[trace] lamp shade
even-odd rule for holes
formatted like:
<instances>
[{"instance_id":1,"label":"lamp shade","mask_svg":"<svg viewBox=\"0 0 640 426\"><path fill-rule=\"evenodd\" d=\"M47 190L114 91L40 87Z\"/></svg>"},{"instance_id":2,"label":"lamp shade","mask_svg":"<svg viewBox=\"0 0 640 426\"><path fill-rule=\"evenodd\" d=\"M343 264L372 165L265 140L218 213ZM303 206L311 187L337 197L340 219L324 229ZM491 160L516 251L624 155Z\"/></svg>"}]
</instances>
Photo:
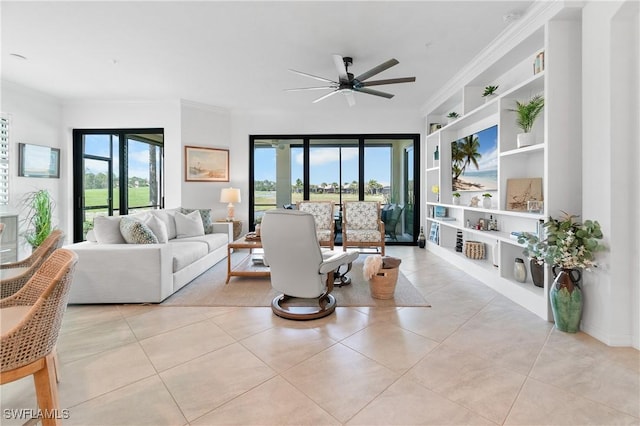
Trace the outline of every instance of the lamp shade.
<instances>
[{"instance_id":1,"label":"lamp shade","mask_svg":"<svg viewBox=\"0 0 640 426\"><path fill-rule=\"evenodd\" d=\"M239 188L225 188L221 190L220 198L220 202L225 203L237 203L241 202L241 196Z\"/></svg>"}]
</instances>

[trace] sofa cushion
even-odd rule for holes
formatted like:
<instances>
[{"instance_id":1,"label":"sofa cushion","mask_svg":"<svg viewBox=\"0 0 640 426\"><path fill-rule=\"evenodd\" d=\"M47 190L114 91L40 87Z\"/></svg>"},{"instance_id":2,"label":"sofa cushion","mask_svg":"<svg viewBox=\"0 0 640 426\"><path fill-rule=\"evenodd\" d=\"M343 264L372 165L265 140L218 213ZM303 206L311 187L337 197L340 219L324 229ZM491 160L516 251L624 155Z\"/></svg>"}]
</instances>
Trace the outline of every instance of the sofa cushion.
<instances>
[{"instance_id":1,"label":"sofa cushion","mask_svg":"<svg viewBox=\"0 0 640 426\"><path fill-rule=\"evenodd\" d=\"M96 216L94 219L94 232L97 242L103 244L124 244L125 241L120 231L120 216Z\"/></svg>"},{"instance_id":2,"label":"sofa cushion","mask_svg":"<svg viewBox=\"0 0 640 426\"><path fill-rule=\"evenodd\" d=\"M176 223L177 238L182 238L194 236L199 236L204 235L204 229L201 217L198 211L195 211L186 215L176 211L175 219Z\"/></svg>"},{"instance_id":3,"label":"sofa cushion","mask_svg":"<svg viewBox=\"0 0 640 426\"><path fill-rule=\"evenodd\" d=\"M136 219L125 216L121 218L119 227L123 238L129 244L158 244L158 239L152 231L147 225Z\"/></svg>"},{"instance_id":4,"label":"sofa cushion","mask_svg":"<svg viewBox=\"0 0 640 426\"><path fill-rule=\"evenodd\" d=\"M165 223L156 216L154 215L149 215L143 223L148 226L156 237L157 237L158 243L168 243L168 232Z\"/></svg>"},{"instance_id":5,"label":"sofa cushion","mask_svg":"<svg viewBox=\"0 0 640 426\"><path fill-rule=\"evenodd\" d=\"M155 216L159 219L165 224L167 231L167 237L169 240L174 239L177 237L176 225L175 220L175 216L176 210L172 209L167 209L163 210L152 210L151 214Z\"/></svg>"},{"instance_id":6,"label":"sofa cushion","mask_svg":"<svg viewBox=\"0 0 640 426\"><path fill-rule=\"evenodd\" d=\"M175 243L186 242L204 242L208 247L208 253L212 252L228 243L228 235L221 233L214 233L212 234L206 234L202 236L198 236L182 238L174 240Z\"/></svg>"},{"instance_id":7,"label":"sofa cushion","mask_svg":"<svg viewBox=\"0 0 640 426\"><path fill-rule=\"evenodd\" d=\"M174 273L193 263L208 254L208 247L206 243L201 241L181 241L173 239L168 243L172 246L173 266L173 271Z\"/></svg>"},{"instance_id":8,"label":"sofa cushion","mask_svg":"<svg viewBox=\"0 0 640 426\"><path fill-rule=\"evenodd\" d=\"M199 212L201 217L204 229L204 234L209 234L213 233L213 225L212 214L211 209L192 209L182 208L180 213L187 214L197 211Z\"/></svg>"}]
</instances>

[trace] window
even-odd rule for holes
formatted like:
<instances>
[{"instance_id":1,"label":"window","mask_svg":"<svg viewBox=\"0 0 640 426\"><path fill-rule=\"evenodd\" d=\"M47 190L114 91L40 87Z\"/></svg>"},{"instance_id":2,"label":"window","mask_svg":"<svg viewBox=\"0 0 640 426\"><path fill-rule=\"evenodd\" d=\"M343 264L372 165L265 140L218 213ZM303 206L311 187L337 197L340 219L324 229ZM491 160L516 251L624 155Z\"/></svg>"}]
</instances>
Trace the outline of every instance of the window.
<instances>
[{"instance_id":1,"label":"window","mask_svg":"<svg viewBox=\"0 0 640 426\"><path fill-rule=\"evenodd\" d=\"M250 196L249 205L250 229L266 210L292 206L299 200L331 200L335 206L336 233L335 238L337 245L341 240L341 207L343 202L353 200L379 201L383 208L381 219L385 222L387 242L393 244L413 244L418 234L416 227L419 223L419 202L416 198L417 190L414 186L419 182L418 165L419 135L324 135L302 136L250 136Z\"/></svg>"},{"instance_id":2,"label":"window","mask_svg":"<svg viewBox=\"0 0 640 426\"><path fill-rule=\"evenodd\" d=\"M9 201L9 178L10 174L9 167L9 122L8 118L4 116L0 116L0 205L8 205Z\"/></svg>"},{"instance_id":3,"label":"window","mask_svg":"<svg viewBox=\"0 0 640 426\"><path fill-rule=\"evenodd\" d=\"M138 211L163 208L163 129L114 129L112 130L74 130L74 238L75 242L84 240L88 231L93 225L94 216L104 216L123 215Z\"/></svg>"}]
</instances>

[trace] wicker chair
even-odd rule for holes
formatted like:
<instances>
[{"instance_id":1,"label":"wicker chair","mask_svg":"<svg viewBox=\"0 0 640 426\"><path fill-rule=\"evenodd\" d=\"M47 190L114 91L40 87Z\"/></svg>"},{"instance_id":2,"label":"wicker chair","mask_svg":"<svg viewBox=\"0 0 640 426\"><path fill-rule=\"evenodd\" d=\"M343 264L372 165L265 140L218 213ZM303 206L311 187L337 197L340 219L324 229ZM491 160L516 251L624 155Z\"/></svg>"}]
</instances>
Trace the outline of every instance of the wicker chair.
<instances>
[{"instance_id":1,"label":"wicker chair","mask_svg":"<svg viewBox=\"0 0 640 426\"><path fill-rule=\"evenodd\" d=\"M334 230L335 222L333 213L334 207L333 202L329 201L299 201L297 205L298 210L311 213L314 217L316 228L316 233L320 246L329 247L332 251L334 248Z\"/></svg>"},{"instance_id":2,"label":"wicker chair","mask_svg":"<svg viewBox=\"0 0 640 426\"><path fill-rule=\"evenodd\" d=\"M20 261L10 263L0 264L0 276L9 275L9 278L0 278L0 298L5 298L13 294L23 287L38 269L43 262L49 257L54 250L61 247L65 236L61 230L54 230L32 253L30 256ZM10 270L15 270L16 274L11 274Z\"/></svg>"},{"instance_id":3,"label":"wicker chair","mask_svg":"<svg viewBox=\"0 0 640 426\"><path fill-rule=\"evenodd\" d=\"M0 364L0 384L9 383L30 375L34 375L37 400L39 408L44 415L42 419L42 426L61 424L56 377L55 347L67 302L74 269L77 262L77 255L68 249L59 249L49 256L24 287L10 297L0 300L1 325Z\"/></svg>"},{"instance_id":4,"label":"wicker chair","mask_svg":"<svg viewBox=\"0 0 640 426\"><path fill-rule=\"evenodd\" d=\"M347 247L371 247L380 248L381 255L385 256L385 226L381 219L380 203L371 201L345 201L343 212L343 250L346 251Z\"/></svg>"}]
</instances>

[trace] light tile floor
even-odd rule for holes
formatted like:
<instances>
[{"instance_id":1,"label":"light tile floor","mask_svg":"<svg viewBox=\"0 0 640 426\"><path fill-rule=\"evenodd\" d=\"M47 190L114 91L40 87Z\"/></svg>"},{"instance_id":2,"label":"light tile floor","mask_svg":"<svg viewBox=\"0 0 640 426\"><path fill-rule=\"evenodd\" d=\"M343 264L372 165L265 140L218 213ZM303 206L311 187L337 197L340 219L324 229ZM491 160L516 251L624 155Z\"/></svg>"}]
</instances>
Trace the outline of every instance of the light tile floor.
<instances>
[{"instance_id":1,"label":"light tile floor","mask_svg":"<svg viewBox=\"0 0 640 426\"><path fill-rule=\"evenodd\" d=\"M490 424L582 425L587 424L640 424L640 352L631 348L611 348L582 333L565 334L441 259L415 247L388 247L389 254L403 258L401 270L433 306L429 308L338 308L334 316L309 322L292 322L274 316L269 308L175 307L127 305L69 306L58 343L61 366L60 399L69 416L64 425L124 425L293 424L297 425ZM26 379L2 386L2 425L22 424L7 409L36 409L32 380Z\"/></svg>"}]
</instances>

